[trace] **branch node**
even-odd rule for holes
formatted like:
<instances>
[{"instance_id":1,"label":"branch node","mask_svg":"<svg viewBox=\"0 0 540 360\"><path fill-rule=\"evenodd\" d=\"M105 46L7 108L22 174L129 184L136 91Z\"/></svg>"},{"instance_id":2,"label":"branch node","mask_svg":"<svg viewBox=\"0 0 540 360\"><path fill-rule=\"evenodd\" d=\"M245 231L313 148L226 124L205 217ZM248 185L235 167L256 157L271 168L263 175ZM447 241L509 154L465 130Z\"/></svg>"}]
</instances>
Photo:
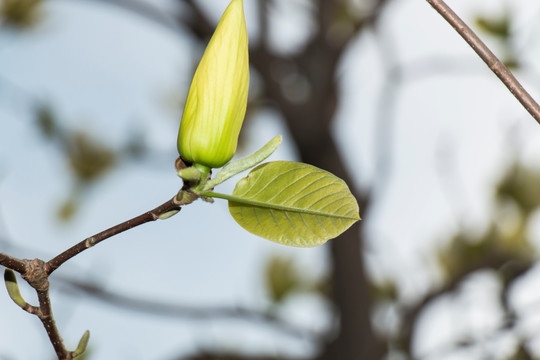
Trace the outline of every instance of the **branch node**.
<instances>
[{"instance_id":1,"label":"branch node","mask_svg":"<svg viewBox=\"0 0 540 360\"><path fill-rule=\"evenodd\" d=\"M198 199L199 197L198 195L189 190L180 190L177 195L173 198L173 202L177 205L181 206L190 204L191 203Z\"/></svg>"},{"instance_id":2,"label":"branch node","mask_svg":"<svg viewBox=\"0 0 540 360\"><path fill-rule=\"evenodd\" d=\"M26 271L22 275L23 279L25 279L35 290L39 292L43 292L48 291L49 287L48 274L46 270L46 264L43 260L39 259L30 260L24 259L23 261L26 267Z\"/></svg>"},{"instance_id":3,"label":"branch node","mask_svg":"<svg viewBox=\"0 0 540 360\"><path fill-rule=\"evenodd\" d=\"M96 238L92 236L92 237L87 238L86 240L86 244L87 248L89 248L95 245L96 243Z\"/></svg>"}]
</instances>

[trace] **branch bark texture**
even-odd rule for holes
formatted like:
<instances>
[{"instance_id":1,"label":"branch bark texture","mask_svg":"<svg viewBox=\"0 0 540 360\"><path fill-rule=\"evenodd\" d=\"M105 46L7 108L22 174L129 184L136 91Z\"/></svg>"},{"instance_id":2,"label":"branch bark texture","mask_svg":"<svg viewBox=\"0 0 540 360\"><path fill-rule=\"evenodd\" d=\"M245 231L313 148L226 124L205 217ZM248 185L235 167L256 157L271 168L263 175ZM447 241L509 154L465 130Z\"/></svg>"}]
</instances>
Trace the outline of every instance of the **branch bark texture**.
<instances>
[{"instance_id":1,"label":"branch bark texture","mask_svg":"<svg viewBox=\"0 0 540 360\"><path fill-rule=\"evenodd\" d=\"M0 253L0 265L4 266L5 267L16 271L21 274L22 274L26 271L26 267L25 262L21 260L3 253Z\"/></svg>"}]
</instances>

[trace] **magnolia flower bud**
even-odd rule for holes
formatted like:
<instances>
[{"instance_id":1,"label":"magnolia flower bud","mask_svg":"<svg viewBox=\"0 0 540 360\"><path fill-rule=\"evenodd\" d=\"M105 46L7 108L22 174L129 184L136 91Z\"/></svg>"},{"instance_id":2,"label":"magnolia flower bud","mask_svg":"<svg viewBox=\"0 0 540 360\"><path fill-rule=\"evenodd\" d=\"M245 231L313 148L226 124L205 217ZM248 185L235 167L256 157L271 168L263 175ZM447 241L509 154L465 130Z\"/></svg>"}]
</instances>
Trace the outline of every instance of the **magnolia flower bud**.
<instances>
[{"instance_id":1,"label":"magnolia flower bud","mask_svg":"<svg viewBox=\"0 0 540 360\"><path fill-rule=\"evenodd\" d=\"M180 126L178 137L178 150L183 159L193 163L196 167L215 168L221 167L229 161L235 153L239 134L246 111L249 79L248 42L242 0L232 0L223 15L206 49L194 75L187 98Z\"/></svg>"}]
</instances>

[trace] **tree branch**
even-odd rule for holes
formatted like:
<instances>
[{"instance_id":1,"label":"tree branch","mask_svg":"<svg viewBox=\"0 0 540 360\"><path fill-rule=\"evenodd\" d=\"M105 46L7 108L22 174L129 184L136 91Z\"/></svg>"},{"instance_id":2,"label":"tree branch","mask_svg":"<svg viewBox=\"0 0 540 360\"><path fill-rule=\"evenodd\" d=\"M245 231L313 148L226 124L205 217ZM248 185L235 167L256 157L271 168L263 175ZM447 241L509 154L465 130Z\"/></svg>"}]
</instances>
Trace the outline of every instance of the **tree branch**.
<instances>
[{"instance_id":1,"label":"tree branch","mask_svg":"<svg viewBox=\"0 0 540 360\"><path fill-rule=\"evenodd\" d=\"M168 214L173 215L181 209L181 208L175 196L173 198L152 210L105 230L85 239L77 244L48 261L45 265L48 276L49 275L65 262L85 250L96 245L102 241L115 235L143 224L149 222L159 219Z\"/></svg>"},{"instance_id":2,"label":"tree branch","mask_svg":"<svg viewBox=\"0 0 540 360\"><path fill-rule=\"evenodd\" d=\"M37 291L39 303L39 311L37 315L41 321L53 346L57 356L60 359L70 359L71 357L70 352L66 348L61 337L55 321L52 314L52 310L49 295L49 289L47 288L42 290Z\"/></svg>"},{"instance_id":3,"label":"tree branch","mask_svg":"<svg viewBox=\"0 0 540 360\"><path fill-rule=\"evenodd\" d=\"M185 4L190 9L191 13L189 17L178 19L182 24L188 27L191 31L197 38L202 39L208 38L213 34L214 28L210 21L198 4L192 0L181 0L183 4Z\"/></svg>"},{"instance_id":4,"label":"tree branch","mask_svg":"<svg viewBox=\"0 0 540 360\"><path fill-rule=\"evenodd\" d=\"M2 253L0 253L0 265L5 266L5 267L16 271L20 273L20 274L24 274L26 270L26 267L24 261L14 257L12 257L6 254Z\"/></svg>"},{"instance_id":5,"label":"tree branch","mask_svg":"<svg viewBox=\"0 0 540 360\"><path fill-rule=\"evenodd\" d=\"M259 0L258 9L259 33L259 46L267 51L269 47L269 35L270 31L269 16L269 9L271 4L271 0Z\"/></svg>"},{"instance_id":6,"label":"tree branch","mask_svg":"<svg viewBox=\"0 0 540 360\"><path fill-rule=\"evenodd\" d=\"M49 275L65 262L85 250L110 237L148 222L167 218L179 212L182 205L192 202L198 197L180 192L176 196L156 208L101 232L82 241L47 262L39 259L30 260L26 259L22 260L0 253L0 265L19 272L32 288L36 290L39 302L39 307L29 305L22 298L18 300L12 297L14 301L26 311L37 316L41 321L53 346L58 358L69 360L85 349L89 334L84 334L76 351L72 352L66 349L53 317L49 294ZM14 280L12 286L17 286Z\"/></svg>"},{"instance_id":7,"label":"tree branch","mask_svg":"<svg viewBox=\"0 0 540 360\"><path fill-rule=\"evenodd\" d=\"M282 334L300 338L311 339L318 342L324 334L305 328L295 325L271 313L261 310L248 308L240 306L197 306L185 305L168 302L162 302L149 299L139 298L108 290L98 284L90 282L85 282L62 277L54 280L64 284L59 290L69 295L77 295L84 294L86 298L92 298L111 306L120 307L125 310L129 310L159 316L163 316L169 318L176 318L197 320L218 319L227 319L245 321L249 321L270 327Z\"/></svg>"},{"instance_id":8,"label":"tree branch","mask_svg":"<svg viewBox=\"0 0 540 360\"><path fill-rule=\"evenodd\" d=\"M45 270L45 262L39 259L32 260L23 260L25 270L22 276L37 293L39 303L39 307L25 306L23 309L37 316L41 321L46 331L52 345L58 358L64 360L68 360L73 358L72 353L66 349L55 322L52 311L49 295L49 285L48 276Z\"/></svg>"},{"instance_id":9,"label":"tree branch","mask_svg":"<svg viewBox=\"0 0 540 360\"><path fill-rule=\"evenodd\" d=\"M217 352L202 350L197 353L184 357L175 358L175 360L237 360L312 360L312 358L298 357L275 356L267 355L268 356L260 355L245 354L233 352Z\"/></svg>"},{"instance_id":10,"label":"tree branch","mask_svg":"<svg viewBox=\"0 0 540 360\"><path fill-rule=\"evenodd\" d=\"M540 106L522 86L512 73L506 67L463 20L442 0L426 0L462 37L473 49L518 100L540 125Z\"/></svg>"},{"instance_id":11,"label":"tree branch","mask_svg":"<svg viewBox=\"0 0 540 360\"><path fill-rule=\"evenodd\" d=\"M443 296L456 290L463 282L467 278L472 274L480 270L489 269L496 271L503 277L507 277L511 276L514 280L521 276L532 268L534 264L534 260L524 260L516 265L515 260L515 256L497 251L493 251L477 261L467 265L458 273L448 280L448 282L440 287L432 290L428 293L413 306L402 308L403 313L401 329L398 338L398 344L407 354L411 354L414 331L421 315L427 306Z\"/></svg>"}]
</instances>

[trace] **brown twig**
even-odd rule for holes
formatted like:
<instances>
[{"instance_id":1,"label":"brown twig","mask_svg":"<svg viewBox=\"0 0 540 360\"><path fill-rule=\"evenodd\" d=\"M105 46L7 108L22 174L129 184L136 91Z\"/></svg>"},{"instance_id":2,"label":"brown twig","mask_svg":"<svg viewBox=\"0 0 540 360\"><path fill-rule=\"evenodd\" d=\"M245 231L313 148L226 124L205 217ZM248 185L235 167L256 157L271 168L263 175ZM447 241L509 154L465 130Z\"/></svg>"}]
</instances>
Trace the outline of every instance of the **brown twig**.
<instances>
[{"instance_id":1,"label":"brown twig","mask_svg":"<svg viewBox=\"0 0 540 360\"><path fill-rule=\"evenodd\" d=\"M48 261L45 266L48 275L49 275L65 262L85 250L94 246L104 240L120 233L148 222L155 221L165 214L179 211L181 207L175 197L174 197L156 208L112 227L87 238Z\"/></svg>"},{"instance_id":2,"label":"brown twig","mask_svg":"<svg viewBox=\"0 0 540 360\"><path fill-rule=\"evenodd\" d=\"M40 311L37 314L42 323L53 346L57 356L60 359L71 359L70 352L66 348L61 337L53 317L48 288L43 290L37 291L39 303L39 307Z\"/></svg>"},{"instance_id":3,"label":"brown twig","mask_svg":"<svg viewBox=\"0 0 540 360\"><path fill-rule=\"evenodd\" d=\"M516 98L533 117L540 125L540 106L523 87L515 77L464 21L442 0L426 0L461 36L472 48L505 85Z\"/></svg>"},{"instance_id":4,"label":"brown twig","mask_svg":"<svg viewBox=\"0 0 540 360\"><path fill-rule=\"evenodd\" d=\"M8 255L3 253L0 253L0 265L5 266L5 267L16 271L22 274L26 271L26 267L24 261Z\"/></svg>"},{"instance_id":5,"label":"brown twig","mask_svg":"<svg viewBox=\"0 0 540 360\"><path fill-rule=\"evenodd\" d=\"M18 295L19 299L11 298L24 310L37 316L41 321L59 359L66 360L73 359L77 353L66 349L55 322L52 311L49 294L49 275L65 262L85 250L108 238L145 223L173 215L179 211L183 205L193 201L196 197L190 195L182 197L182 191L179 194L156 208L101 232L80 242L47 262L39 259L30 260L26 259L19 259L0 253L0 265L19 272L26 281L36 290L40 306L33 306L27 303ZM81 342L77 350L81 347Z\"/></svg>"},{"instance_id":6,"label":"brown twig","mask_svg":"<svg viewBox=\"0 0 540 360\"><path fill-rule=\"evenodd\" d=\"M49 294L49 285L48 276L45 270L45 262L39 259L35 259L33 260L22 260L25 266L25 270L22 276L37 292L39 307L33 307L36 311L32 312L40 319L45 329L58 358L59 359L72 359L71 353L66 348L61 337L53 317Z\"/></svg>"}]
</instances>

